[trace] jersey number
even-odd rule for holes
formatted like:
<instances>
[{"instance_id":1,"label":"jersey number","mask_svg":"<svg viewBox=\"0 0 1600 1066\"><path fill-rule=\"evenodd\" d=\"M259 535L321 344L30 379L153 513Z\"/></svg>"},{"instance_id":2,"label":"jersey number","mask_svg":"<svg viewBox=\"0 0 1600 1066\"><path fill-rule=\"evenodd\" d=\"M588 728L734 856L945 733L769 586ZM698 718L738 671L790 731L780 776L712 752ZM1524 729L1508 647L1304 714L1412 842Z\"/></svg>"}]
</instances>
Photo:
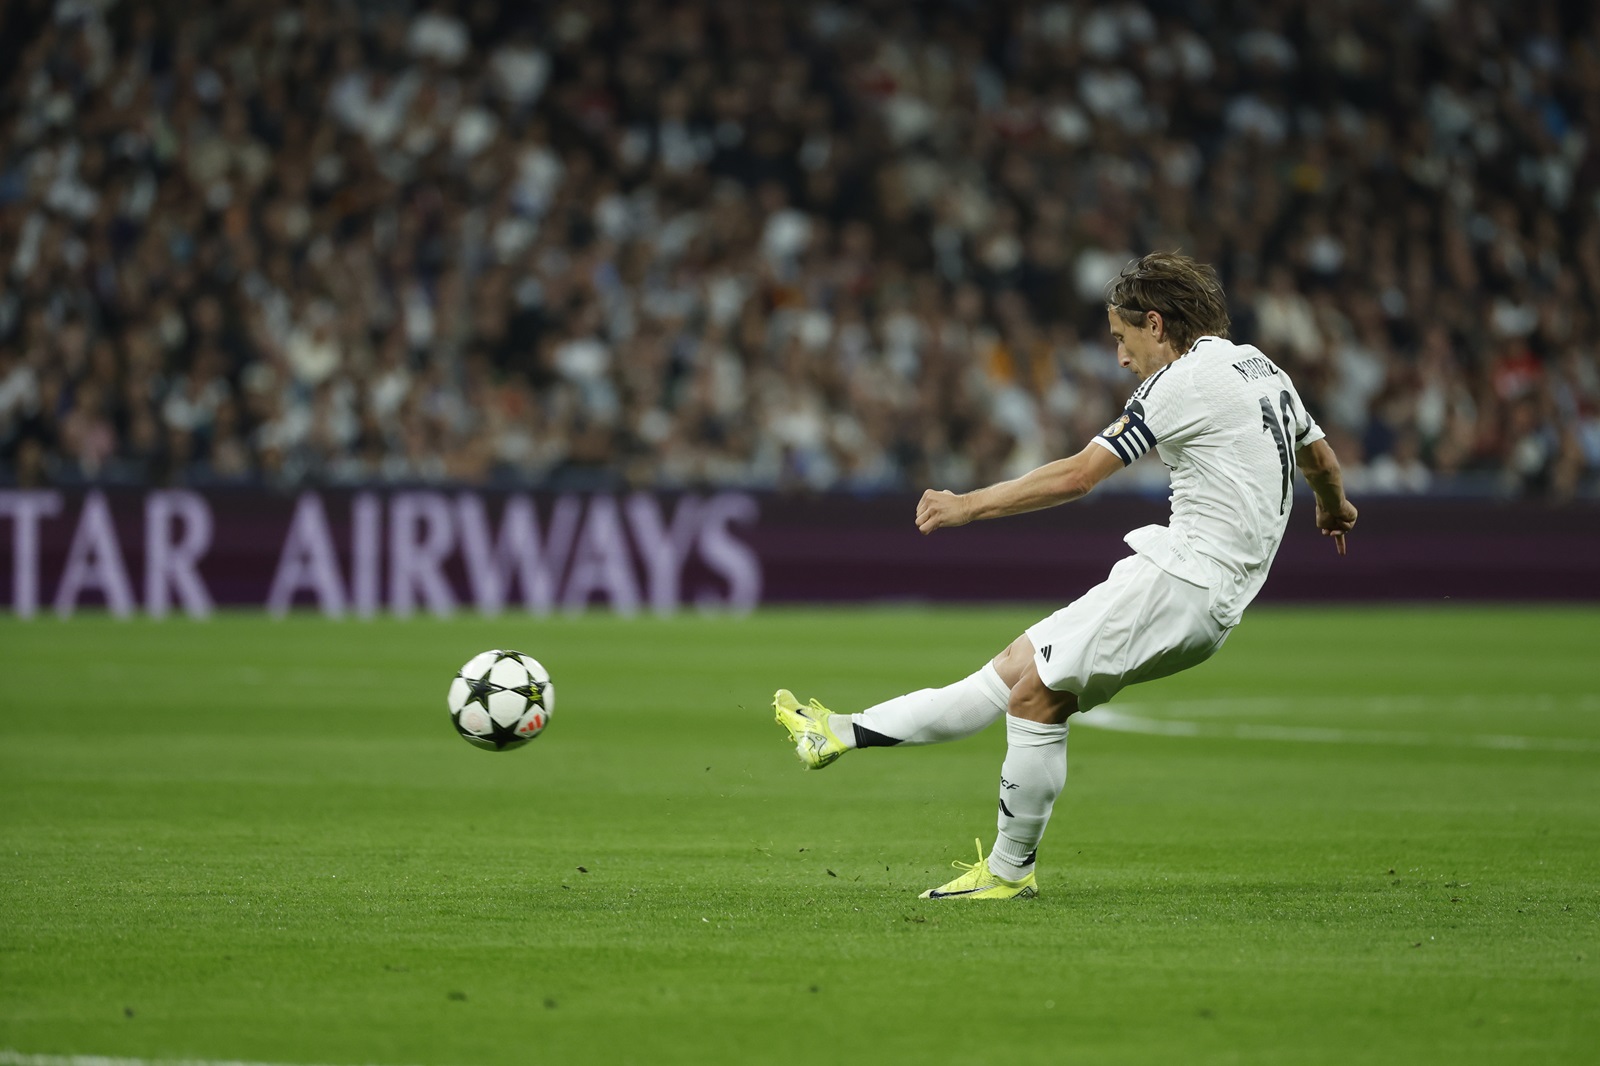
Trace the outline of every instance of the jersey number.
<instances>
[{"instance_id":1,"label":"jersey number","mask_svg":"<svg viewBox=\"0 0 1600 1066\"><path fill-rule=\"evenodd\" d=\"M1292 483L1290 439L1293 433L1293 401L1290 393L1285 390L1280 394L1281 422L1269 398L1264 396L1259 399L1263 418L1263 431L1271 431L1278 450L1282 471L1282 498L1280 506L1280 515L1285 513Z\"/></svg>"}]
</instances>

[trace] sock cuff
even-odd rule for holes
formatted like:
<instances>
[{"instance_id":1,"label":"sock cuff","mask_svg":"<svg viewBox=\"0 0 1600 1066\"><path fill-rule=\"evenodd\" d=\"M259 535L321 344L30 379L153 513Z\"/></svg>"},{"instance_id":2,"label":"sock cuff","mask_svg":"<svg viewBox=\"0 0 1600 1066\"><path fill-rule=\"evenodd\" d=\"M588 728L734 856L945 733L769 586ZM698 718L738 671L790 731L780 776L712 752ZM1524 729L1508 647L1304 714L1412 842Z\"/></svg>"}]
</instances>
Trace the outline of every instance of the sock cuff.
<instances>
[{"instance_id":1,"label":"sock cuff","mask_svg":"<svg viewBox=\"0 0 1600 1066\"><path fill-rule=\"evenodd\" d=\"M1004 712L1009 706L1010 691L991 662L987 663L970 677L990 700L993 705Z\"/></svg>"},{"instance_id":2,"label":"sock cuff","mask_svg":"<svg viewBox=\"0 0 1600 1066\"><path fill-rule=\"evenodd\" d=\"M1008 714L1006 718L1008 744L1020 746L1047 746L1065 741L1068 735L1068 723L1044 723L1018 717Z\"/></svg>"}]
</instances>

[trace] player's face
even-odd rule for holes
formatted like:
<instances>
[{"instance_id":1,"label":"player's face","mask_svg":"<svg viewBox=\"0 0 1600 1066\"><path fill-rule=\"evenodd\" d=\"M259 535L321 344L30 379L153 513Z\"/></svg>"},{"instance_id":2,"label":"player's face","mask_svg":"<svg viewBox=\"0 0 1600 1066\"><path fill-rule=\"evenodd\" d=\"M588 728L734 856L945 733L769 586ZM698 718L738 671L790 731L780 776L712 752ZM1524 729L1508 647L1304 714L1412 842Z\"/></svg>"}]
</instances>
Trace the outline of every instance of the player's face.
<instances>
[{"instance_id":1,"label":"player's face","mask_svg":"<svg viewBox=\"0 0 1600 1066\"><path fill-rule=\"evenodd\" d=\"M1162 367L1167 361L1159 318L1137 325L1127 323L1115 309L1107 308L1109 330L1117 343L1117 354L1119 365L1135 374L1142 381Z\"/></svg>"}]
</instances>

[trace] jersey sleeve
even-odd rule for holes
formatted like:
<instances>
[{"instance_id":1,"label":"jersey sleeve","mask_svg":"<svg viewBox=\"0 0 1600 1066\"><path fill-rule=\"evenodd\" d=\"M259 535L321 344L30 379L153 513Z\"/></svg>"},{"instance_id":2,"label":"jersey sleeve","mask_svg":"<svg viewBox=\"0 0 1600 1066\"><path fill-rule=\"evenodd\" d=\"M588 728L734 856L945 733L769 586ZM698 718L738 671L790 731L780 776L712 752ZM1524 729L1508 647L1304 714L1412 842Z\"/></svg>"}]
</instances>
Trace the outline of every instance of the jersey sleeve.
<instances>
[{"instance_id":1,"label":"jersey sleeve","mask_svg":"<svg viewBox=\"0 0 1600 1066\"><path fill-rule=\"evenodd\" d=\"M1116 454L1126 467L1159 444L1180 445L1192 436L1200 421L1197 402L1180 381L1170 380L1170 364L1141 384L1128 401L1121 416L1093 439L1095 443Z\"/></svg>"},{"instance_id":2,"label":"jersey sleeve","mask_svg":"<svg viewBox=\"0 0 1600 1066\"><path fill-rule=\"evenodd\" d=\"M1288 385L1288 391L1293 399L1294 439L1293 447L1296 451L1326 436L1309 412L1300 397L1293 383L1287 379L1287 375L1283 375Z\"/></svg>"}]
</instances>

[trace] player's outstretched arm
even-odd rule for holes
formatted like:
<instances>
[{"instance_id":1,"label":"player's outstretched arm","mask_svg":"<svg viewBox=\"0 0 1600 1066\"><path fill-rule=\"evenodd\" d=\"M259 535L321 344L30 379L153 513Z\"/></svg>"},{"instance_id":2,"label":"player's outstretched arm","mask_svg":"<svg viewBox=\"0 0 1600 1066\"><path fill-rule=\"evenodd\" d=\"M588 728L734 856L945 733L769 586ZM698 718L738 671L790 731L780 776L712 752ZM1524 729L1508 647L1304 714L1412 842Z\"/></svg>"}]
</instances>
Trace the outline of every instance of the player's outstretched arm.
<instances>
[{"instance_id":1,"label":"player's outstretched arm","mask_svg":"<svg viewBox=\"0 0 1600 1066\"><path fill-rule=\"evenodd\" d=\"M1108 449L1091 443L1078 454L1043 465L1018 478L962 494L941 490L927 490L917 506L916 520L919 531L926 534L938 529L963 525L975 520L1002 517L1051 507L1080 498L1102 481L1123 467L1122 461Z\"/></svg>"},{"instance_id":2,"label":"player's outstretched arm","mask_svg":"<svg viewBox=\"0 0 1600 1066\"><path fill-rule=\"evenodd\" d=\"M1297 464L1316 495L1316 522L1323 535L1333 537L1339 555L1346 555L1345 535L1355 526L1358 512L1345 496L1340 465L1333 450L1326 441L1320 439L1296 451Z\"/></svg>"}]
</instances>

